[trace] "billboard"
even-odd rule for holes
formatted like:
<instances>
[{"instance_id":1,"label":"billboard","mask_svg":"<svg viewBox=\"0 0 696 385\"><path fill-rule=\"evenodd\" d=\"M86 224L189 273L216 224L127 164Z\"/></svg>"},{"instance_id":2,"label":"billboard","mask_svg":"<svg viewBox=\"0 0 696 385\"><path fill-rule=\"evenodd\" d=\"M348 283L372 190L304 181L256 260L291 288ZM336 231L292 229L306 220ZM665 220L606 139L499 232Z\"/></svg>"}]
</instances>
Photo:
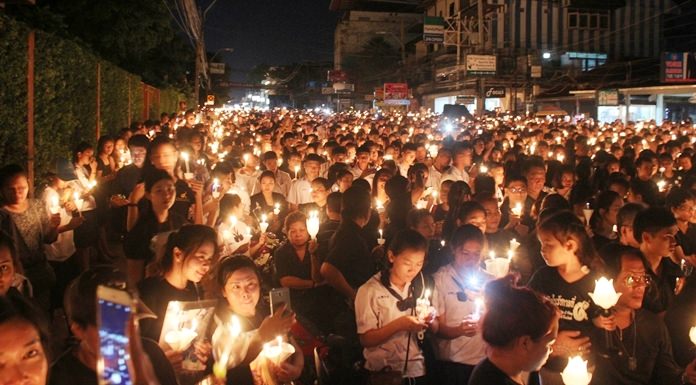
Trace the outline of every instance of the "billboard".
<instances>
[{"instance_id":1,"label":"billboard","mask_svg":"<svg viewBox=\"0 0 696 385\"><path fill-rule=\"evenodd\" d=\"M407 83L384 83L384 100L391 100L408 99L408 87Z\"/></svg>"},{"instance_id":2,"label":"billboard","mask_svg":"<svg viewBox=\"0 0 696 385\"><path fill-rule=\"evenodd\" d=\"M676 53L672 52L664 52L662 58L662 78L664 83L677 83L696 82L696 52L680 52Z\"/></svg>"},{"instance_id":3,"label":"billboard","mask_svg":"<svg viewBox=\"0 0 696 385\"><path fill-rule=\"evenodd\" d=\"M470 54L466 56L466 67L467 75L495 75L496 71L497 63L495 55L476 55Z\"/></svg>"},{"instance_id":4,"label":"billboard","mask_svg":"<svg viewBox=\"0 0 696 385\"><path fill-rule=\"evenodd\" d=\"M444 27L445 23L443 17L424 16L423 33L423 42L433 44L442 44L444 41Z\"/></svg>"},{"instance_id":5,"label":"billboard","mask_svg":"<svg viewBox=\"0 0 696 385\"><path fill-rule=\"evenodd\" d=\"M600 106L619 106L619 93L617 89L607 89L605 90L597 90L597 104Z\"/></svg>"}]
</instances>

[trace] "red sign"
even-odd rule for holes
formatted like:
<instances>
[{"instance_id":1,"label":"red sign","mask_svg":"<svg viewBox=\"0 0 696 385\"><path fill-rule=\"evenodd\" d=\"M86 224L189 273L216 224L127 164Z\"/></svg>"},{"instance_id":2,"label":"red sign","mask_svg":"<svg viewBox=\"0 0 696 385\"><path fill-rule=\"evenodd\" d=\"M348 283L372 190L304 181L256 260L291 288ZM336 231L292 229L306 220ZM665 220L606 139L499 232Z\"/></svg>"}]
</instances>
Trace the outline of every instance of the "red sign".
<instances>
[{"instance_id":1,"label":"red sign","mask_svg":"<svg viewBox=\"0 0 696 385\"><path fill-rule=\"evenodd\" d=\"M384 83L384 100L408 99L408 87L407 83Z\"/></svg>"},{"instance_id":2,"label":"red sign","mask_svg":"<svg viewBox=\"0 0 696 385\"><path fill-rule=\"evenodd\" d=\"M331 82L347 82L348 78L347 74L345 71L341 70L329 70L327 74L327 80Z\"/></svg>"}]
</instances>

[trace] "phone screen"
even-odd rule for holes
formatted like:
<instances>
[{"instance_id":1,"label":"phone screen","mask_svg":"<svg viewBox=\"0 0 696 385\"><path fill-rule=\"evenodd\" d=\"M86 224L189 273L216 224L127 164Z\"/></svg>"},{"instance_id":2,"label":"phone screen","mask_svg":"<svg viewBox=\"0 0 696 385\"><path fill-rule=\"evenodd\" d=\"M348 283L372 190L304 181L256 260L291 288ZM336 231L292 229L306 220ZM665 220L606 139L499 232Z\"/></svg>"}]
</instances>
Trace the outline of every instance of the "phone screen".
<instances>
[{"instance_id":1,"label":"phone screen","mask_svg":"<svg viewBox=\"0 0 696 385\"><path fill-rule=\"evenodd\" d=\"M100 323L99 328L101 367L102 365L100 384L119 385L131 385L132 383L128 369L127 362L128 358L128 339L126 336L126 327L130 314L131 310L130 306L116 303L100 298L98 301L100 316Z\"/></svg>"}]
</instances>

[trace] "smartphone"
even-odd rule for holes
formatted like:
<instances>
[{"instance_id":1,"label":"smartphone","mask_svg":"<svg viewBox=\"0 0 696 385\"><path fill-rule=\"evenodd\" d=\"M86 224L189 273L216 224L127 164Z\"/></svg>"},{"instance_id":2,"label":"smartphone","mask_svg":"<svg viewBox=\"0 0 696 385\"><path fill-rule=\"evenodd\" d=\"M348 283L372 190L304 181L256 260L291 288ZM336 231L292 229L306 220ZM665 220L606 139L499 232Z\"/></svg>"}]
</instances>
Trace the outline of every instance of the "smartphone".
<instances>
[{"instance_id":1,"label":"smartphone","mask_svg":"<svg viewBox=\"0 0 696 385\"><path fill-rule=\"evenodd\" d=\"M100 385L132 385L132 380L128 366L131 359L128 346L129 342L126 331L132 309L132 299L128 292L104 286L97 286L97 323L99 339L99 348L97 365L98 379Z\"/></svg>"},{"instance_id":2,"label":"smartphone","mask_svg":"<svg viewBox=\"0 0 696 385\"><path fill-rule=\"evenodd\" d=\"M271 315L273 315L278 308L284 304L286 305L286 311L292 311L291 304L290 296L290 292L288 288L275 288L270 291L270 297Z\"/></svg>"}]
</instances>

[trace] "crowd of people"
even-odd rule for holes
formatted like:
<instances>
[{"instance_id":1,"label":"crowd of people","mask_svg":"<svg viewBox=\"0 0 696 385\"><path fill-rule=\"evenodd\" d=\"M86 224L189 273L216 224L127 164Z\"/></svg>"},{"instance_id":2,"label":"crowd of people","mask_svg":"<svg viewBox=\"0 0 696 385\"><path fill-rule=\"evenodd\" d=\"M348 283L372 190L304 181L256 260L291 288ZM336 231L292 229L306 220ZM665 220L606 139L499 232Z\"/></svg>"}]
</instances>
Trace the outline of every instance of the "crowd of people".
<instances>
[{"instance_id":1,"label":"crowd of people","mask_svg":"<svg viewBox=\"0 0 696 385\"><path fill-rule=\"evenodd\" d=\"M471 384L564 384L569 358L586 360L593 384L696 384L696 280L692 274L696 261L696 126L689 122L617 122L602 124L586 117L531 117L500 114L472 119L442 117L431 112L222 109L207 108L162 115L159 121L137 122L115 136L101 136L96 143L77 143L70 159L58 159L36 191L30 191L27 173L19 165L4 165L0 175L0 384L97 384L104 365L98 292L101 285L129 292L136 315L127 321L129 354L123 358L135 384ZM184 348L173 342L167 317L185 306L211 312L193 328L199 332ZM597 298L600 277L608 279L618 298L608 306Z\"/></svg>"}]
</instances>

